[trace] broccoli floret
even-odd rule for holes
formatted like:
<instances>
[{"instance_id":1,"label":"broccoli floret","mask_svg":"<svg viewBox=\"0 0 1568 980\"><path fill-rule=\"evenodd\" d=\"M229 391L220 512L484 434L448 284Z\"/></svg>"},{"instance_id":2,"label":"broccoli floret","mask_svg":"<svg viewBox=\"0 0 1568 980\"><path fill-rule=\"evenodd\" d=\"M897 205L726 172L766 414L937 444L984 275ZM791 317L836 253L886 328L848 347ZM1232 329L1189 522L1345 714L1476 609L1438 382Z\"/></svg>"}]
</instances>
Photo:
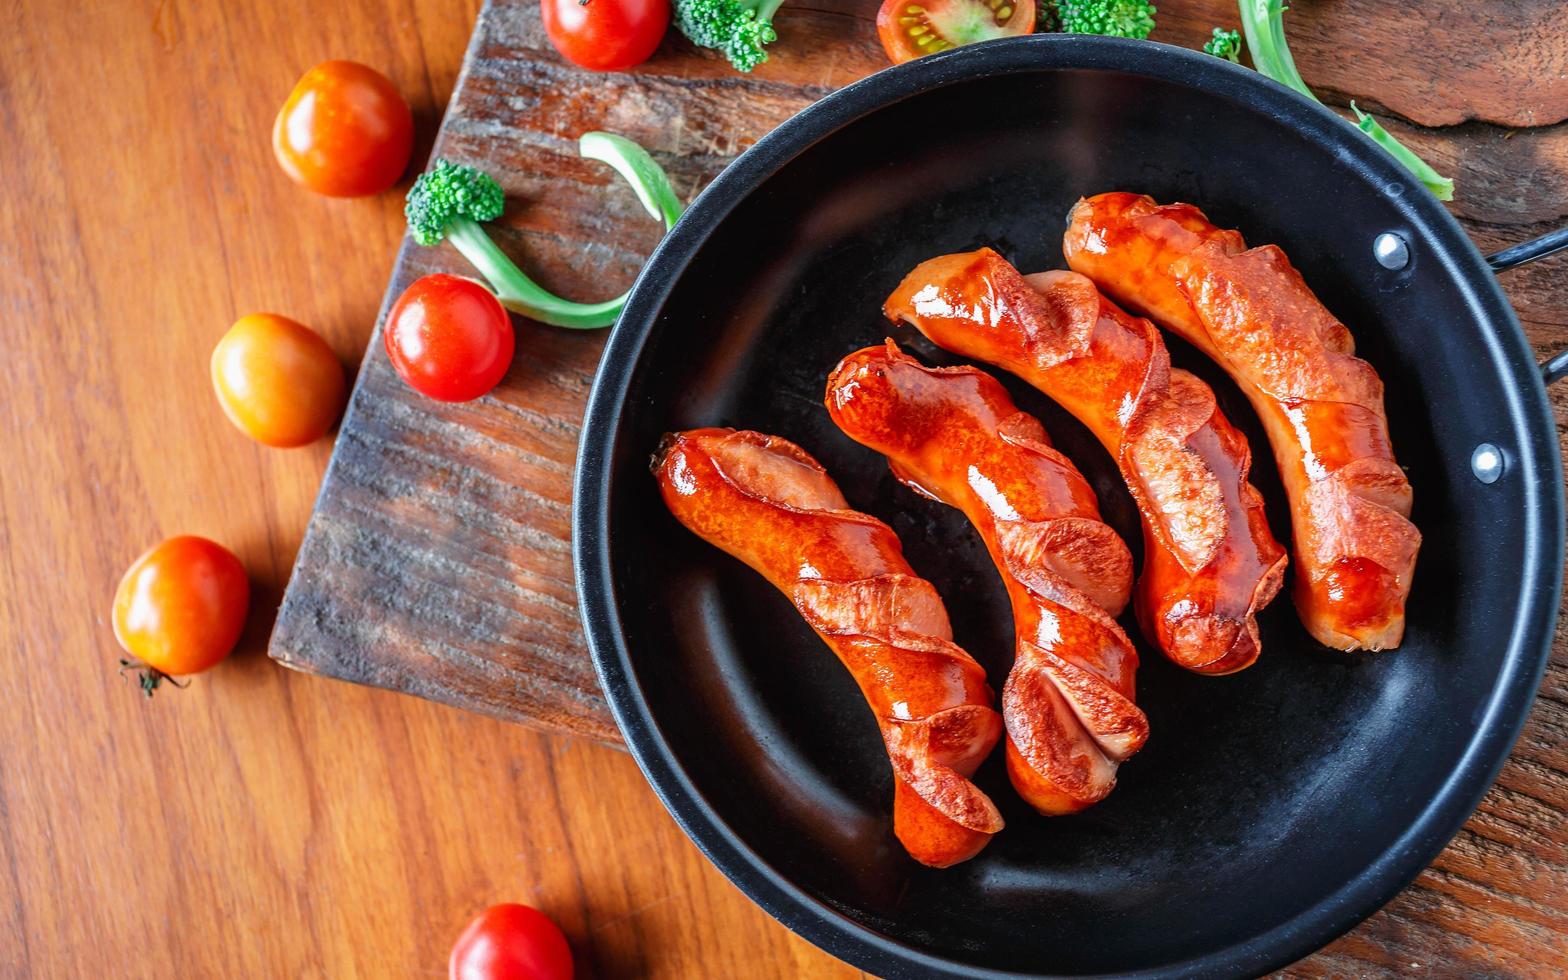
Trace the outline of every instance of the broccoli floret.
<instances>
[{"instance_id":1,"label":"broccoli floret","mask_svg":"<svg viewBox=\"0 0 1568 980\"><path fill-rule=\"evenodd\" d=\"M1203 51L1213 56L1225 59L1239 64L1239 56L1241 48L1241 41L1239 32L1234 30L1227 30L1217 27L1213 29L1211 39L1203 45Z\"/></svg>"},{"instance_id":2,"label":"broccoli floret","mask_svg":"<svg viewBox=\"0 0 1568 980\"><path fill-rule=\"evenodd\" d=\"M771 21L785 0L675 0L674 19L679 30L696 45L714 49L722 53L737 70L748 72L769 58L764 47L778 38Z\"/></svg>"},{"instance_id":3,"label":"broccoli floret","mask_svg":"<svg viewBox=\"0 0 1568 980\"><path fill-rule=\"evenodd\" d=\"M1303 80L1296 67L1284 34L1283 15L1287 8L1282 0L1238 0L1241 23L1254 66L1261 73L1315 101L1320 101ZM1351 104L1359 122L1354 125L1406 167L1441 201L1453 200L1453 179L1444 177L1370 117Z\"/></svg>"},{"instance_id":4,"label":"broccoli floret","mask_svg":"<svg viewBox=\"0 0 1568 980\"><path fill-rule=\"evenodd\" d=\"M1058 9L1062 33L1092 34L1139 39L1146 39L1155 27L1156 6L1149 0L1061 0Z\"/></svg>"},{"instance_id":5,"label":"broccoli floret","mask_svg":"<svg viewBox=\"0 0 1568 980\"><path fill-rule=\"evenodd\" d=\"M417 179L408 194L405 211L411 235L418 244L431 247L446 239L476 268L506 308L537 320L558 326L588 329L611 325L619 315L627 294L601 303L583 304L556 297L531 280L495 243L479 223L499 218L504 209L504 191L492 177L473 167L438 159L433 167ZM594 132L581 137L578 150L583 157L608 163L629 180L648 213L672 228L682 209L665 173L646 151L632 141L613 134Z\"/></svg>"},{"instance_id":6,"label":"broccoli floret","mask_svg":"<svg viewBox=\"0 0 1568 980\"><path fill-rule=\"evenodd\" d=\"M499 218L504 209L504 191L492 177L474 168L439 158L433 168L418 177L408 194L405 209L410 231L416 242L423 246L435 246L446 236L448 226L459 218L474 222L486 222Z\"/></svg>"}]
</instances>

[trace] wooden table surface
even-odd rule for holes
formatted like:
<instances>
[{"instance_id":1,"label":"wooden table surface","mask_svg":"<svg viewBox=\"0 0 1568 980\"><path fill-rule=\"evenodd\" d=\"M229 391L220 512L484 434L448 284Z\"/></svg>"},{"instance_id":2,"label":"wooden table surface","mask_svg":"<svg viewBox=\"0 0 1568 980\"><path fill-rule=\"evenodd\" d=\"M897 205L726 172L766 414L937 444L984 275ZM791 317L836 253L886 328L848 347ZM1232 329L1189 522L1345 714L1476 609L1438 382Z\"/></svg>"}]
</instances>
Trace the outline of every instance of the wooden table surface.
<instances>
[{"instance_id":1,"label":"wooden table surface","mask_svg":"<svg viewBox=\"0 0 1568 980\"><path fill-rule=\"evenodd\" d=\"M775 924L710 867L664 812L625 753L586 741L549 736L407 697L294 674L266 660L263 648L331 447L268 451L239 436L214 405L205 374L210 347L238 314L274 309L316 326L348 366L359 362L403 227L399 196L332 202L295 189L273 164L267 138L272 115L301 70L326 57L350 57L382 68L412 101L425 150L453 85L477 7L475 0L204 5L181 0L113 0L86 16L68 4L8 3L0 38L0 376L0 658L7 680L0 734L0 976L440 977L456 931L487 903L512 899L544 908L568 932L582 976L770 977L858 975ZM1536 975L1567 971L1568 644L1559 645L1523 739L1481 810L1433 867L1370 922L1288 972L1304 976L1398 973ZM1375 4L1341 0L1315 5L1348 20L1336 45L1307 29L1296 49L1304 74L1334 102L1359 93L1325 67L1351 60L1390 81L1378 89L1386 109L1430 125L1543 127L1498 132L1486 160L1442 159L1460 178L1459 212L1486 248L1513 242L1568 215L1568 131L1568 40L1549 3L1521 3L1502 34L1480 14L1449 17L1442 37L1484 37L1486 48L1396 37L1397 57L1354 23ZM231 545L254 578L253 614L239 652L186 690L144 701L115 671L108 603L125 564L158 538L188 531ZM1521 271L1508 286L1533 341L1544 351L1568 341L1568 266ZM864 16L800 9L866 43L870 1Z\"/></svg>"}]
</instances>

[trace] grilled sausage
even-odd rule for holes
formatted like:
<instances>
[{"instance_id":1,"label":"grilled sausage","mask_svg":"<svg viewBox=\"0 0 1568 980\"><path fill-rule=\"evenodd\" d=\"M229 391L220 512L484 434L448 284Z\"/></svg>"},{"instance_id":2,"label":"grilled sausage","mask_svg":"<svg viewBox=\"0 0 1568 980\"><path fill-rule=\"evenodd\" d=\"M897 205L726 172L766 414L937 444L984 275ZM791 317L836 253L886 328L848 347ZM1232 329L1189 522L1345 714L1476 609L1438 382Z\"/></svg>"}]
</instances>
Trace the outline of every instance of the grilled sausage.
<instances>
[{"instance_id":1,"label":"grilled sausage","mask_svg":"<svg viewBox=\"0 0 1568 980\"><path fill-rule=\"evenodd\" d=\"M1198 208L1185 204L1160 205L1141 195L1113 192L1078 202L1063 245L1070 265L1119 302L1146 314L1214 358L1242 386L1265 425L1291 505L1296 569L1293 597L1303 622L1317 640L1339 650L1386 650L1402 642L1405 607L1421 537L1409 518L1413 492L1391 449L1380 378L1371 366L1356 356L1351 332L1322 305L1280 249L1272 244L1248 250L1239 232L1215 228Z\"/></svg>"},{"instance_id":2,"label":"grilled sausage","mask_svg":"<svg viewBox=\"0 0 1568 980\"><path fill-rule=\"evenodd\" d=\"M1133 701L1137 653L1114 618L1125 607L1132 584L1132 559L1123 541L1101 520L1093 492L1071 461L1051 447L1037 419L1018 410L1000 383L975 367L932 369L903 354L892 341L847 356L830 376L825 400L834 422L851 438L888 457L895 476L919 492L961 509L980 533L1004 581L1013 606L1017 657L1002 692L1008 774L1022 798L1047 815L1076 812L1104 798L1114 786L1118 764L1142 747L1148 735L1148 720Z\"/></svg>"},{"instance_id":3,"label":"grilled sausage","mask_svg":"<svg viewBox=\"0 0 1568 980\"><path fill-rule=\"evenodd\" d=\"M1144 521L1145 559L1134 606L1145 635L1174 662L1197 672L1222 675L1251 665L1261 651L1255 614L1276 595L1287 559L1265 521L1261 498L1247 480L1252 456L1245 440L1222 415L1208 386L1187 372L1171 369L1168 352L1152 323L1128 315L1104 298L1087 278L1070 272L1049 272L1025 279L995 251L983 249L929 260L913 270L887 301L883 310L891 319L908 321L940 347L1008 369L1040 389L1086 424L1114 456Z\"/></svg>"},{"instance_id":4,"label":"grilled sausage","mask_svg":"<svg viewBox=\"0 0 1568 980\"><path fill-rule=\"evenodd\" d=\"M895 776L894 832L911 856L924 864L942 868L975 856L1004 824L996 806L969 778L998 740L1002 726L981 666L953 642L946 610L932 585L914 574L893 531L877 519L849 509L835 483L812 457L785 439L747 431L701 429L667 435L653 460L653 471L670 512L691 531L752 567L785 594L850 671L876 716Z\"/></svg>"}]
</instances>

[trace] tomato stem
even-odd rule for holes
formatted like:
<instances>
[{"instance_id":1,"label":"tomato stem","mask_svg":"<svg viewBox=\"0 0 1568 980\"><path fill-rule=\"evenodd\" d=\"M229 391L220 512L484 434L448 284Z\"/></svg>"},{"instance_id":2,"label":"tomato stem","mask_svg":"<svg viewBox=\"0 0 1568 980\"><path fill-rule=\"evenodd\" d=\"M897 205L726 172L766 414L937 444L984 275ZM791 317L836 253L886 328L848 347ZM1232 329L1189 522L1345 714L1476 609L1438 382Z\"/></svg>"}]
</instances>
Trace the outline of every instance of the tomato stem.
<instances>
[{"instance_id":1,"label":"tomato stem","mask_svg":"<svg viewBox=\"0 0 1568 980\"><path fill-rule=\"evenodd\" d=\"M189 681L181 682L175 678L137 659L131 658L120 658L118 673L123 677L128 670L136 674L138 685L147 698L151 698L158 687L166 681L175 688L183 689L189 686Z\"/></svg>"}]
</instances>

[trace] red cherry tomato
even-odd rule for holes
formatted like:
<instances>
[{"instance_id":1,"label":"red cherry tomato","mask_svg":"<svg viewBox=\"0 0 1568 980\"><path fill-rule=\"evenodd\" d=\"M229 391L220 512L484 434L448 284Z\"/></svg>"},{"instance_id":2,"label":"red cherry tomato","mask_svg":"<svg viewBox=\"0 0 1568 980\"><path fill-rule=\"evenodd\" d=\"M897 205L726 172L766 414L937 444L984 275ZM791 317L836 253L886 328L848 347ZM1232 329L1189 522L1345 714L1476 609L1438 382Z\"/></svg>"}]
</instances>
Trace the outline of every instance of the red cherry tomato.
<instances>
[{"instance_id":1,"label":"red cherry tomato","mask_svg":"<svg viewBox=\"0 0 1568 980\"><path fill-rule=\"evenodd\" d=\"M518 904L500 904L491 907L467 926L452 949L449 965L449 980L573 980L573 963L570 950L562 932L547 916L532 908Z\"/></svg>"},{"instance_id":2,"label":"red cherry tomato","mask_svg":"<svg viewBox=\"0 0 1568 980\"><path fill-rule=\"evenodd\" d=\"M301 78L276 116L273 132L274 152L283 170L299 184L327 196L352 197L376 194L391 188L406 170L413 145L413 125L410 107L387 78L370 67L350 61L333 60L316 65Z\"/></svg>"},{"instance_id":3,"label":"red cherry tomato","mask_svg":"<svg viewBox=\"0 0 1568 980\"><path fill-rule=\"evenodd\" d=\"M389 313L384 330L385 347L395 369L407 384L428 397L442 401L459 402L473 400L491 391L504 375L513 358L515 341L509 316L495 296L482 285L470 279L447 274L432 274L415 281L399 298Z\"/></svg>"},{"instance_id":4,"label":"red cherry tomato","mask_svg":"<svg viewBox=\"0 0 1568 980\"><path fill-rule=\"evenodd\" d=\"M249 582L243 566L231 552L215 542L196 536L177 536L162 542L139 557L122 577L114 597L112 623L117 642L138 662L124 664L144 670L142 685L149 695L165 675L181 675L201 672L227 657L243 631L249 600Z\"/></svg>"},{"instance_id":5,"label":"red cherry tomato","mask_svg":"<svg viewBox=\"0 0 1568 980\"><path fill-rule=\"evenodd\" d=\"M598 71L613 71L626 69L645 61L658 47L671 19L671 0L541 0L543 24L550 41L563 56L579 66Z\"/></svg>"},{"instance_id":6,"label":"red cherry tomato","mask_svg":"<svg viewBox=\"0 0 1568 980\"><path fill-rule=\"evenodd\" d=\"M920 56L962 45L995 38L1028 34L1034 32L1036 19L1036 0L884 0L877 14L878 35L889 59L896 65Z\"/></svg>"}]
</instances>

